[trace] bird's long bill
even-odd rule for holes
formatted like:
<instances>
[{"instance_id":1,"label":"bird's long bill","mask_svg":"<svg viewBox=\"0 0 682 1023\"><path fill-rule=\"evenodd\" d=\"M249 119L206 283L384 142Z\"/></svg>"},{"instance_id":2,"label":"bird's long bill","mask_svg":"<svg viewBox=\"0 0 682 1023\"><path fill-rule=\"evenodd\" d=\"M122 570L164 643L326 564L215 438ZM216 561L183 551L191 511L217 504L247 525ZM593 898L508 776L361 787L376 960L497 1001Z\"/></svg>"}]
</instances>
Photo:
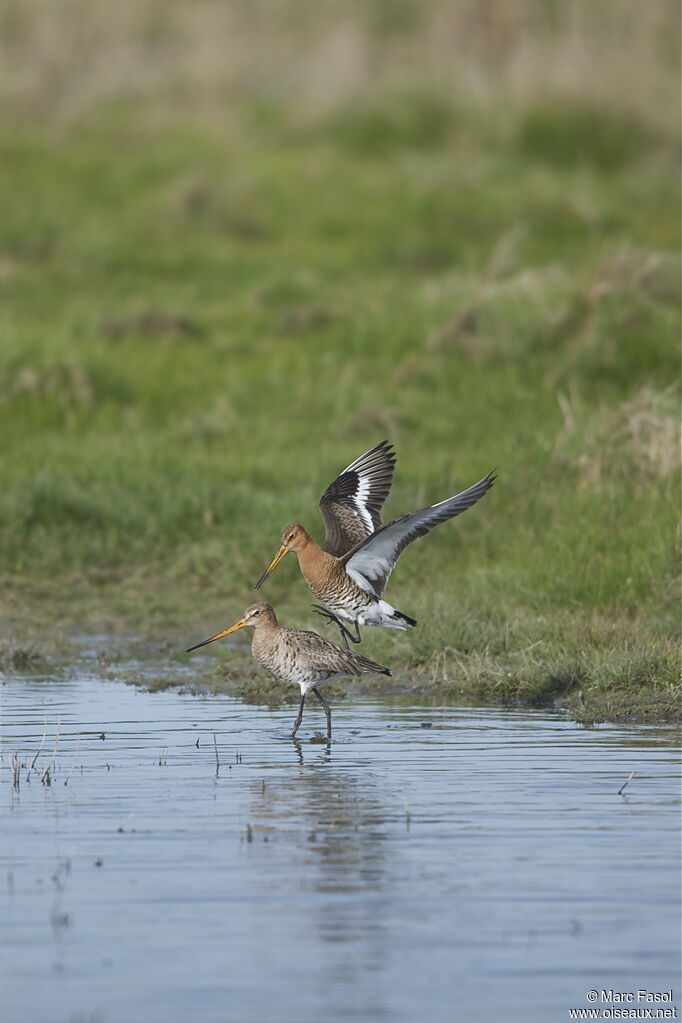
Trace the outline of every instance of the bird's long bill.
<instances>
[{"instance_id":1,"label":"bird's long bill","mask_svg":"<svg viewBox=\"0 0 682 1023\"><path fill-rule=\"evenodd\" d=\"M247 626L248 624L245 619L240 619L237 623L206 640L197 644L190 648L188 648L186 652L190 652L218 640Z\"/></svg>"},{"instance_id":2,"label":"bird's long bill","mask_svg":"<svg viewBox=\"0 0 682 1023\"><path fill-rule=\"evenodd\" d=\"M288 552L288 548L283 545L269 566L255 585L255 588L258 589L266 579L277 566L282 559Z\"/></svg>"}]
</instances>

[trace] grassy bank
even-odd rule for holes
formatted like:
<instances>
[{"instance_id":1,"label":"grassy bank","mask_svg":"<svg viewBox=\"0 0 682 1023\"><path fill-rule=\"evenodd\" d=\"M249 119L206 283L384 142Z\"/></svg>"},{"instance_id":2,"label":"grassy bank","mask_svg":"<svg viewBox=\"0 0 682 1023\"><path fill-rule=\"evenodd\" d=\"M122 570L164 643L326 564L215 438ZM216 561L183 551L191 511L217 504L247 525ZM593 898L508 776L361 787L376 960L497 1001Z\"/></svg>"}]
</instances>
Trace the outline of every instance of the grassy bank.
<instances>
[{"instance_id":1,"label":"grassy bank","mask_svg":"<svg viewBox=\"0 0 682 1023\"><path fill-rule=\"evenodd\" d=\"M585 99L489 106L461 105L441 94L410 91L300 114L285 104L242 99L225 117L154 117L149 104L105 103L57 131L29 120L4 137L1 155L0 322L0 549L5 650L52 643L83 629L136 634L144 644L175 649L234 620L253 597L253 584L276 550L281 526L297 518L319 537L318 497L340 467L385 436L398 447L398 467L386 514L395 515L454 493L496 467L500 480L485 502L408 550L390 582L390 600L420 623L411 634L366 633L365 653L394 666L401 679L471 698L542 701L566 698L582 716L671 715L679 672L678 528L679 222L676 137L659 120ZM318 628L295 564L286 561L263 590L284 622Z\"/></svg>"}]
</instances>

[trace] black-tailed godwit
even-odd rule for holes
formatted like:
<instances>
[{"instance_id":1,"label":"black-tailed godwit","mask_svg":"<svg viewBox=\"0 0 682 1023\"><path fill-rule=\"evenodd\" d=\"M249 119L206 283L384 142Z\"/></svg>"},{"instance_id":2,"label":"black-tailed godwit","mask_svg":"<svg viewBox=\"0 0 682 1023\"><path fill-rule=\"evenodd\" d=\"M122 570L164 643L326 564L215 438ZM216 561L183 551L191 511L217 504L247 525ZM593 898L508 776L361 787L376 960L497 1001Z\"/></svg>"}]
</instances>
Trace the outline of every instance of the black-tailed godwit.
<instances>
[{"instance_id":1,"label":"black-tailed godwit","mask_svg":"<svg viewBox=\"0 0 682 1023\"><path fill-rule=\"evenodd\" d=\"M295 737L302 720L305 697L311 690L324 708L327 722L327 738L332 739L331 708L316 687L336 676L347 674L357 676L367 673L390 675L390 670L362 656L341 648L313 632L280 626L272 606L265 602L257 602L248 607L239 621L208 639L189 648L188 652L218 640L246 627L254 628L251 648L253 656L259 665L283 681L294 683L300 687L301 697L297 716L291 736Z\"/></svg>"},{"instance_id":2,"label":"black-tailed godwit","mask_svg":"<svg viewBox=\"0 0 682 1023\"><path fill-rule=\"evenodd\" d=\"M283 529L279 551L256 585L257 589L290 550L297 555L301 571L310 589L339 627L345 642L349 639L356 643L361 642L359 627L363 625L403 630L413 627L417 622L382 599L383 591L401 553L408 545L434 528L464 512L484 496L492 486L496 477L492 472L461 493L428 507L412 512L376 528L343 554L335 555L317 544L301 524L294 524ZM348 629L346 623L355 626L355 634Z\"/></svg>"}]
</instances>

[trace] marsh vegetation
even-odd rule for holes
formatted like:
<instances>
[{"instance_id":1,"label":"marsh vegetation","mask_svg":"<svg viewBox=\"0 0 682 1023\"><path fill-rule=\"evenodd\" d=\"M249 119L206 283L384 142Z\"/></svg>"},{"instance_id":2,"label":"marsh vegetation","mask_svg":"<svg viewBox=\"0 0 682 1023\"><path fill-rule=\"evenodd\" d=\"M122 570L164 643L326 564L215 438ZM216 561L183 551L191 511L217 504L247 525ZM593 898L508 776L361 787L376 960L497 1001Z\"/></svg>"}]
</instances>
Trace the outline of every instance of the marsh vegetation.
<instances>
[{"instance_id":1,"label":"marsh vegetation","mask_svg":"<svg viewBox=\"0 0 682 1023\"><path fill-rule=\"evenodd\" d=\"M409 550L390 582L391 600L420 623L408 637L368 633L363 650L410 684L433 685L464 698L570 702L581 719L676 714L679 665L678 435L679 235L676 5L484 3L476 16L462 4L350 4L344 20L325 5L280 4L274 21L262 5L193 4L129 2L95 12L86 3L34 1L2 12L0 98L6 122L0 167L3 213L0 240L0 424L2 611L12 649L52 648L76 630L134 631L140 643L174 649L233 620L274 550L281 526L294 519L317 531L317 498L338 470L384 436L396 443L399 465L386 513L396 515L454 493L496 467L500 480L487 502ZM285 623L311 627L309 595L292 564L268 581L267 594ZM455 69L450 58L454 39L462 52Z\"/></svg>"}]
</instances>

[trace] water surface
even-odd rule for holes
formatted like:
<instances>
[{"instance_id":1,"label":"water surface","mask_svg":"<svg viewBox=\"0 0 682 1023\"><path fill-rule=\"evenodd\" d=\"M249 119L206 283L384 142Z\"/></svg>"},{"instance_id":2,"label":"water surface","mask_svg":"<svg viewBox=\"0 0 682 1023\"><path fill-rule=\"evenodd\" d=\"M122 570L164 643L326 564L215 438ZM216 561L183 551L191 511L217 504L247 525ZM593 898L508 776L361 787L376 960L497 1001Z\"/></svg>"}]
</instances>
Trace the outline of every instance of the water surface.
<instances>
[{"instance_id":1,"label":"water surface","mask_svg":"<svg viewBox=\"0 0 682 1023\"><path fill-rule=\"evenodd\" d=\"M334 705L335 742L310 742L324 718L314 701L307 710L297 745L287 738L296 709L252 707L223 696L201 698L176 690L156 694L84 674L59 678L7 678L2 686L2 921L0 928L3 1023L339 1023L349 1021L563 1021L594 989L673 991L679 1007L679 782L674 730L662 727L584 729L546 712L338 702ZM11 754L20 754L19 789L12 788ZM28 783L27 772L48 722L45 744ZM621 797L617 792L632 770L636 773ZM60 742L52 765L58 719ZM51 766L49 786L40 779Z\"/></svg>"}]
</instances>

